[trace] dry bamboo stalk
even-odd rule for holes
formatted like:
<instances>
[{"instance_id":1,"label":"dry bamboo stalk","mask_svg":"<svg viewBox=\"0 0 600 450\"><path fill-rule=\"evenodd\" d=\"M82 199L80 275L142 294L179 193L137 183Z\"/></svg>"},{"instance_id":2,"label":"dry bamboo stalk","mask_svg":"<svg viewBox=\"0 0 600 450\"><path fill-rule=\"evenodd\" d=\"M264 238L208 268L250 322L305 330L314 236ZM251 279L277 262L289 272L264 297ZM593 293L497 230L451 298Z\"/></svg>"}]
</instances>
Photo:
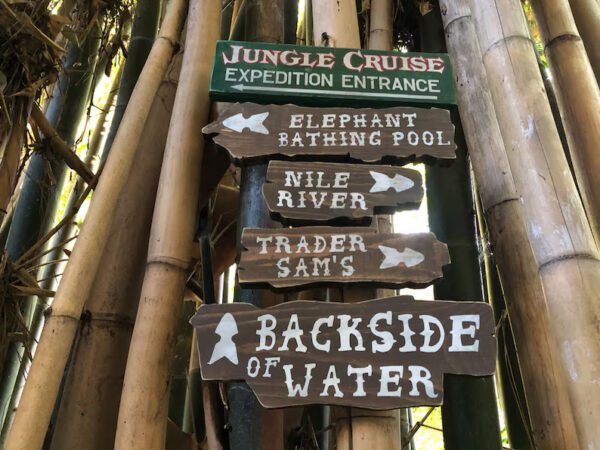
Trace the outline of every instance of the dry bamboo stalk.
<instances>
[{"instance_id":1,"label":"dry bamboo stalk","mask_svg":"<svg viewBox=\"0 0 600 450\"><path fill-rule=\"evenodd\" d=\"M392 50L393 41L393 19L392 2L388 0L371 0L370 16L369 49L376 50Z\"/></svg>"},{"instance_id":2,"label":"dry bamboo stalk","mask_svg":"<svg viewBox=\"0 0 600 450\"><path fill-rule=\"evenodd\" d=\"M167 11L159 37L155 43L134 91L102 176L99 182L84 223L57 292L38 346L38 351L34 360L24 389L23 396L7 441L6 450L33 450L41 448L56 398L64 369L78 325L83 306L96 274L111 225L112 212L127 178L144 125L155 94L164 76L175 47L185 8L185 0L172 0Z\"/></svg>"},{"instance_id":3,"label":"dry bamboo stalk","mask_svg":"<svg viewBox=\"0 0 600 450\"><path fill-rule=\"evenodd\" d=\"M442 0L441 4L449 54L452 58L459 109L476 177L483 210L489 230L495 258L500 270L502 284L516 341L531 419L535 444L539 450L550 450L562 448L579 449L569 399L563 387L567 381L560 362L560 356L554 344L545 302L544 288L528 235L524 209L517 191L496 117L484 67L480 63L481 55L467 0Z\"/></svg>"},{"instance_id":4,"label":"dry bamboo stalk","mask_svg":"<svg viewBox=\"0 0 600 450\"><path fill-rule=\"evenodd\" d=\"M10 201L16 186L18 172L26 131L28 111L26 99L20 99L16 108L16 118L9 133L0 164L0 223L6 214Z\"/></svg>"},{"instance_id":5,"label":"dry bamboo stalk","mask_svg":"<svg viewBox=\"0 0 600 450\"><path fill-rule=\"evenodd\" d=\"M336 427L337 448L343 449L366 450L375 449L400 450L400 421L399 410L387 411L372 411L355 408L331 408ZM333 2L326 0L312 0L312 15L315 45L328 45L333 47L356 48L361 47L355 1L347 1ZM344 302L353 302L362 301L382 296L390 295L389 290L383 290L350 288L343 291ZM391 12L387 15L379 14L376 20L371 22L372 29L391 29ZM391 4L388 0L372 0L371 7L379 11L391 11ZM391 222L389 216L378 220L376 226L383 230L391 228ZM392 43L390 38L386 47L381 49L391 50ZM326 33L328 37L327 43L322 40L322 33ZM380 39L378 45L385 45ZM305 295L311 295L309 290Z\"/></svg>"},{"instance_id":6,"label":"dry bamboo stalk","mask_svg":"<svg viewBox=\"0 0 600 450\"><path fill-rule=\"evenodd\" d=\"M314 44L320 46L355 48L360 48L361 44L357 21L356 1L352 0L312 0L312 11Z\"/></svg>"},{"instance_id":7,"label":"dry bamboo stalk","mask_svg":"<svg viewBox=\"0 0 600 450\"><path fill-rule=\"evenodd\" d=\"M54 431L51 449L69 449L104 450L113 446L123 379L131 334L136 315L144 269L140 262L145 260L152 215L165 143L175 95L182 53L174 57L168 74L158 90L145 125L145 129L138 146L132 168L114 210L110 236L103 252L99 270L85 304L87 320L83 321L73 352Z\"/></svg>"},{"instance_id":8,"label":"dry bamboo stalk","mask_svg":"<svg viewBox=\"0 0 600 450\"><path fill-rule=\"evenodd\" d=\"M600 242L600 167L600 152L597 147L600 140L600 90L581 39L567 0L533 0L532 4L544 45L556 87L555 91L563 120L576 175L576 179L596 242Z\"/></svg>"},{"instance_id":9,"label":"dry bamboo stalk","mask_svg":"<svg viewBox=\"0 0 600 450\"><path fill-rule=\"evenodd\" d=\"M129 353L119 414L115 450L128 450L133 448L164 449L167 407L169 371L175 339L176 325L181 309L185 283L189 270L198 201L198 189L203 149L203 138L197 131L199 126L207 122L210 107L208 87L216 40L220 36L220 0L191 0L187 23L186 48L167 141L152 224L146 270L139 308Z\"/></svg>"},{"instance_id":10,"label":"dry bamboo stalk","mask_svg":"<svg viewBox=\"0 0 600 450\"><path fill-rule=\"evenodd\" d=\"M90 169L77 155L59 135L47 119L37 104L34 104L32 109L31 116L36 125L50 142L50 145L56 156L63 160L67 166L76 172L86 183L90 184L94 178L94 174Z\"/></svg>"},{"instance_id":11,"label":"dry bamboo stalk","mask_svg":"<svg viewBox=\"0 0 600 450\"><path fill-rule=\"evenodd\" d=\"M596 245L567 163L544 90L536 59L534 47L525 32L526 22L519 0L471 0L470 4L482 49L484 63L498 120L517 189L523 201L528 235L544 286L555 346L559 349L562 365L567 375L565 386L568 390L578 436L583 448L600 448L600 382L600 330L597 325L600 318L598 295L600 291L600 262Z\"/></svg>"},{"instance_id":12,"label":"dry bamboo stalk","mask_svg":"<svg viewBox=\"0 0 600 450\"><path fill-rule=\"evenodd\" d=\"M580 34L583 40L589 59L597 80L600 84L600 45L597 44L600 42L600 3L596 0L569 0L574 17Z\"/></svg>"}]
</instances>

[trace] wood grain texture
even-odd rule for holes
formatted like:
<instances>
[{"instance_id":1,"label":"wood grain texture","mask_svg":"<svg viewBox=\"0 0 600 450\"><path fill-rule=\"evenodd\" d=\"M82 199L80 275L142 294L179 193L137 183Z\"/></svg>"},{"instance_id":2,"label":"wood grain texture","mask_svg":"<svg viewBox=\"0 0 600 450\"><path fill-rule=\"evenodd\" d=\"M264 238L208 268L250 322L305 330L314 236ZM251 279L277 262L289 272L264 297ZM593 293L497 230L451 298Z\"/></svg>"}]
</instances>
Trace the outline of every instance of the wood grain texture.
<instances>
[{"instance_id":1,"label":"wood grain texture","mask_svg":"<svg viewBox=\"0 0 600 450\"><path fill-rule=\"evenodd\" d=\"M415 157L426 157L444 159L455 159L454 127L448 110L432 108L399 107L382 109L324 108L301 107L292 105L261 105L250 103L235 103L221 113L216 121L207 125L202 130L204 134L216 134L214 142L228 150L234 159L265 157L272 155L314 157L348 157L365 162L394 161Z\"/></svg>"},{"instance_id":2,"label":"wood grain texture","mask_svg":"<svg viewBox=\"0 0 600 450\"><path fill-rule=\"evenodd\" d=\"M495 370L496 342L493 315L490 305L480 302L416 301L411 296L401 296L350 304L309 301L290 302L261 310L249 304L202 305L191 321L197 332L202 378L208 380L246 380L264 407L280 407L305 404L324 404L353 406L372 409L386 409L441 404L443 400L443 373L480 376L493 374ZM350 367L368 370L364 375L363 396L356 375L348 372ZM303 388L307 372L310 377L305 392L290 391L290 383ZM289 329L299 330L298 338L285 339ZM325 390L325 379L332 379L332 369L337 380ZM385 374L387 365L402 371ZM415 373L421 369L425 382L417 380ZM267 372L268 358L274 358L271 366ZM343 323L351 323L350 329Z\"/></svg>"},{"instance_id":3,"label":"wood grain texture","mask_svg":"<svg viewBox=\"0 0 600 450\"><path fill-rule=\"evenodd\" d=\"M299 220L326 221L338 218L358 219L371 216L375 213L391 213L401 206L405 209L418 207L423 197L422 176L416 170L386 166L379 166L352 164L312 163L270 161L268 169L266 182L263 187L263 194L270 211L281 217Z\"/></svg>"},{"instance_id":4,"label":"wood grain texture","mask_svg":"<svg viewBox=\"0 0 600 450\"><path fill-rule=\"evenodd\" d=\"M267 283L276 288L280 288L321 283L345 283L356 282L369 283L376 287L415 285L427 285L442 276L442 267L450 262L447 246L436 239L434 233L399 234L378 233L371 227L299 227L292 229L243 229L241 242L243 249L238 268L238 279L241 284L260 284Z\"/></svg>"}]
</instances>

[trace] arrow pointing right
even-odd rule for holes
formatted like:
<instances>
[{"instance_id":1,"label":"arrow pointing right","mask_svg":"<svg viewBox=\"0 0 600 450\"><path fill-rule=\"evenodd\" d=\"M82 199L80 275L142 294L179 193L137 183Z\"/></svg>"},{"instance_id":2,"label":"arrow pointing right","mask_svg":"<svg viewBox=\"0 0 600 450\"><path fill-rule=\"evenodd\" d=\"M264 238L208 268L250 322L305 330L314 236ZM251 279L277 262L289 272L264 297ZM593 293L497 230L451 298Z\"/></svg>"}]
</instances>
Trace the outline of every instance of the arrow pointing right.
<instances>
[{"instance_id":1,"label":"arrow pointing right","mask_svg":"<svg viewBox=\"0 0 600 450\"><path fill-rule=\"evenodd\" d=\"M373 171L369 171L371 177L375 180L375 184L371 188L369 192L371 193L384 192L392 188L398 193L402 192L414 186L414 182L410 179L399 174L397 174L392 178L385 174L379 172Z\"/></svg>"},{"instance_id":2,"label":"arrow pointing right","mask_svg":"<svg viewBox=\"0 0 600 450\"><path fill-rule=\"evenodd\" d=\"M379 268L384 269L395 267L402 263L407 267L412 267L417 265L424 261L425 258L423 254L407 247L404 251L401 252L394 248L381 245L377 246L383 254L384 258Z\"/></svg>"}]
</instances>

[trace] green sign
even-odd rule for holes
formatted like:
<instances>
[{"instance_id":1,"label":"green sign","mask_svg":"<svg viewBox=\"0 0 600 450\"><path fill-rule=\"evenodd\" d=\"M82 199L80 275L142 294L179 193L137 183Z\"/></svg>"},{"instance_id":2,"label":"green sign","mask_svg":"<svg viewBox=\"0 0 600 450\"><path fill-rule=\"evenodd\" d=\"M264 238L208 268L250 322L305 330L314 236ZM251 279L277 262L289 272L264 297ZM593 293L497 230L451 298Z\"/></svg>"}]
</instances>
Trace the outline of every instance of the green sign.
<instances>
[{"instance_id":1,"label":"green sign","mask_svg":"<svg viewBox=\"0 0 600 450\"><path fill-rule=\"evenodd\" d=\"M354 106L359 104L380 105L385 106L401 104L455 104L451 67L447 54L429 53L408 53L322 47L310 47L229 41L218 41L210 87L211 96L214 100L229 101L252 101L260 103L283 103L290 102L306 105L333 104Z\"/></svg>"}]
</instances>

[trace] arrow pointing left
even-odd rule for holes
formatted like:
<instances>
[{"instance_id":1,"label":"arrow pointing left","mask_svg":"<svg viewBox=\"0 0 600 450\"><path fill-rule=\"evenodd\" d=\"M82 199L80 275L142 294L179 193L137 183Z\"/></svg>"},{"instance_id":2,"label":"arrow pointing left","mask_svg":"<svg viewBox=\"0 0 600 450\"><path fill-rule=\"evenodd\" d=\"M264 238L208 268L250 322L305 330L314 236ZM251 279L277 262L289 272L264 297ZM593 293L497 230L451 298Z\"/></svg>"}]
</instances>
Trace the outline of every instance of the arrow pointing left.
<instances>
[{"instance_id":1,"label":"arrow pointing left","mask_svg":"<svg viewBox=\"0 0 600 450\"><path fill-rule=\"evenodd\" d=\"M227 128L240 133L246 128L253 132L268 135L270 131L264 126L264 122L269 115L269 111L252 115L248 118L245 118L243 114L239 113L223 120L223 125Z\"/></svg>"}]
</instances>

